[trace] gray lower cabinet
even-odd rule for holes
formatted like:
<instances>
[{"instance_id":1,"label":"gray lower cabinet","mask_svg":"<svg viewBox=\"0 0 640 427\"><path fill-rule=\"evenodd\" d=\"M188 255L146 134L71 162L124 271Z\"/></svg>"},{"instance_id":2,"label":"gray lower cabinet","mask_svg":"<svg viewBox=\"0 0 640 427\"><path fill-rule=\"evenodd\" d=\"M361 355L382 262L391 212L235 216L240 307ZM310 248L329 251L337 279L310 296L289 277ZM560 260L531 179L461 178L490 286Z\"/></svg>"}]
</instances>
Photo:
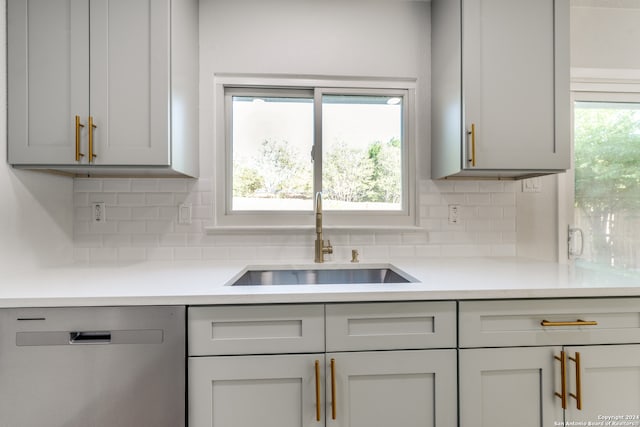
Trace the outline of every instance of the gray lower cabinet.
<instances>
[{"instance_id":1,"label":"gray lower cabinet","mask_svg":"<svg viewBox=\"0 0 640 427\"><path fill-rule=\"evenodd\" d=\"M587 425L604 421L606 416L621 416L620 420L638 423L640 414L640 343L640 325L637 320L640 316L640 300L633 298L621 299L588 299L509 301L460 301L460 348L459 353L460 427L505 427L509 426L544 427L558 425Z\"/></svg>"},{"instance_id":2,"label":"gray lower cabinet","mask_svg":"<svg viewBox=\"0 0 640 427\"><path fill-rule=\"evenodd\" d=\"M455 324L455 303L451 302L395 303L214 307L191 307L188 314L189 354L189 423L191 427L214 426L313 426L386 427L390 425L457 427Z\"/></svg>"}]
</instances>

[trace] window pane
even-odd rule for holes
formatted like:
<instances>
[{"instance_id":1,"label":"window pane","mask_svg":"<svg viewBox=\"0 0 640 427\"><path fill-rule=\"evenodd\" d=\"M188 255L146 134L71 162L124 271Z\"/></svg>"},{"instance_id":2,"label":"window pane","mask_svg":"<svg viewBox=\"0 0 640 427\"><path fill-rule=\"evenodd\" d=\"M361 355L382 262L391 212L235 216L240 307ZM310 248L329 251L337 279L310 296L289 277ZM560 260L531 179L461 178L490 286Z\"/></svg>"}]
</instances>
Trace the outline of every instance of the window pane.
<instances>
[{"instance_id":1,"label":"window pane","mask_svg":"<svg viewBox=\"0 0 640 427\"><path fill-rule=\"evenodd\" d=\"M574 212L576 225L584 231L584 252L579 262L585 264L626 269L637 269L640 265L640 104L625 103L577 102L574 109L575 183L575 207Z\"/></svg>"},{"instance_id":2,"label":"window pane","mask_svg":"<svg viewBox=\"0 0 640 427\"><path fill-rule=\"evenodd\" d=\"M313 177L311 155L313 140L313 98L279 97L261 97L233 96L232 101L232 124L233 188L232 211L278 210L313 210Z\"/></svg>"},{"instance_id":3,"label":"window pane","mask_svg":"<svg viewBox=\"0 0 640 427\"><path fill-rule=\"evenodd\" d=\"M323 162L322 177L323 207L329 210L402 210L402 105L403 99L399 97L348 95L325 95L322 102L323 132Z\"/></svg>"}]
</instances>

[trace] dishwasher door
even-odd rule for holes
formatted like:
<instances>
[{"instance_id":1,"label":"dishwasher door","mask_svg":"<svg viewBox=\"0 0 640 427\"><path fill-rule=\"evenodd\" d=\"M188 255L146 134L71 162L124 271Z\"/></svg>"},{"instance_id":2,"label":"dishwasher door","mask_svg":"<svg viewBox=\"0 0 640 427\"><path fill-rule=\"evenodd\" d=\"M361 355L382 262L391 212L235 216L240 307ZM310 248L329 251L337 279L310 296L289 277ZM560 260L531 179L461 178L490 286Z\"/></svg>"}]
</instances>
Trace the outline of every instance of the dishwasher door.
<instances>
[{"instance_id":1,"label":"dishwasher door","mask_svg":"<svg viewBox=\"0 0 640 427\"><path fill-rule=\"evenodd\" d=\"M0 310L0 427L185 427L185 307L91 307L8 309Z\"/></svg>"}]
</instances>

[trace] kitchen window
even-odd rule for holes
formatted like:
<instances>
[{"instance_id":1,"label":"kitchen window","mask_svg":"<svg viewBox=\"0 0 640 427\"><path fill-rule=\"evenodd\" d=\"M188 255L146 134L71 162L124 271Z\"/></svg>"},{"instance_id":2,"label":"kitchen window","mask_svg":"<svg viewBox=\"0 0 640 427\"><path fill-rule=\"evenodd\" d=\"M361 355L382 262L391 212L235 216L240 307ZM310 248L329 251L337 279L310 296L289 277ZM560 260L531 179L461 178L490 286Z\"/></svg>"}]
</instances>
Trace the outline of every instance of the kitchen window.
<instances>
[{"instance_id":1,"label":"kitchen window","mask_svg":"<svg viewBox=\"0 0 640 427\"><path fill-rule=\"evenodd\" d=\"M218 111L217 152L217 167L225 173L218 175L216 213L217 226L273 227L312 226L315 194L322 191L326 226L366 227L415 226L414 152L410 128L414 90L409 82L385 84L390 82L319 81L304 85L292 78L278 84L238 84L237 79L217 84Z\"/></svg>"},{"instance_id":2,"label":"kitchen window","mask_svg":"<svg viewBox=\"0 0 640 427\"><path fill-rule=\"evenodd\" d=\"M640 219L638 212L640 205L640 101L639 94L605 93L581 93L575 96L574 107L574 181L574 216L571 236L573 243L570 249L577 263L590 268L636 270L640 269Z\"/></svg>"}]
</instances>

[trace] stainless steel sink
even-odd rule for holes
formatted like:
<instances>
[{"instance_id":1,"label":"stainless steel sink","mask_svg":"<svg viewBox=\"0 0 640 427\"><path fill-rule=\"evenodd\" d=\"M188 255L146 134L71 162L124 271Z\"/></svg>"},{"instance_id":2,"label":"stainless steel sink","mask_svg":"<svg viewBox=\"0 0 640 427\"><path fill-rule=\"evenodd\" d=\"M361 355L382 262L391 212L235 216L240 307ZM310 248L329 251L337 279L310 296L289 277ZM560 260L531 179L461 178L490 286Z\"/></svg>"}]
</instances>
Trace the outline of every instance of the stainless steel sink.
<instances>
[{"instance_id":1,"label":"stainless steel sink","mask_svg":"<svg viewBox=\"0 0 640 427\"><path fill-rule=\"evenodd\" d=\"M413 281L388 267L379 268L374 267L370 268L357 268L315 269L308 268L300 269L249 269L230 285L234 286L290 285L351 284L375 284L398 283L408 283Z\"/></svg>"}]
</instances>

